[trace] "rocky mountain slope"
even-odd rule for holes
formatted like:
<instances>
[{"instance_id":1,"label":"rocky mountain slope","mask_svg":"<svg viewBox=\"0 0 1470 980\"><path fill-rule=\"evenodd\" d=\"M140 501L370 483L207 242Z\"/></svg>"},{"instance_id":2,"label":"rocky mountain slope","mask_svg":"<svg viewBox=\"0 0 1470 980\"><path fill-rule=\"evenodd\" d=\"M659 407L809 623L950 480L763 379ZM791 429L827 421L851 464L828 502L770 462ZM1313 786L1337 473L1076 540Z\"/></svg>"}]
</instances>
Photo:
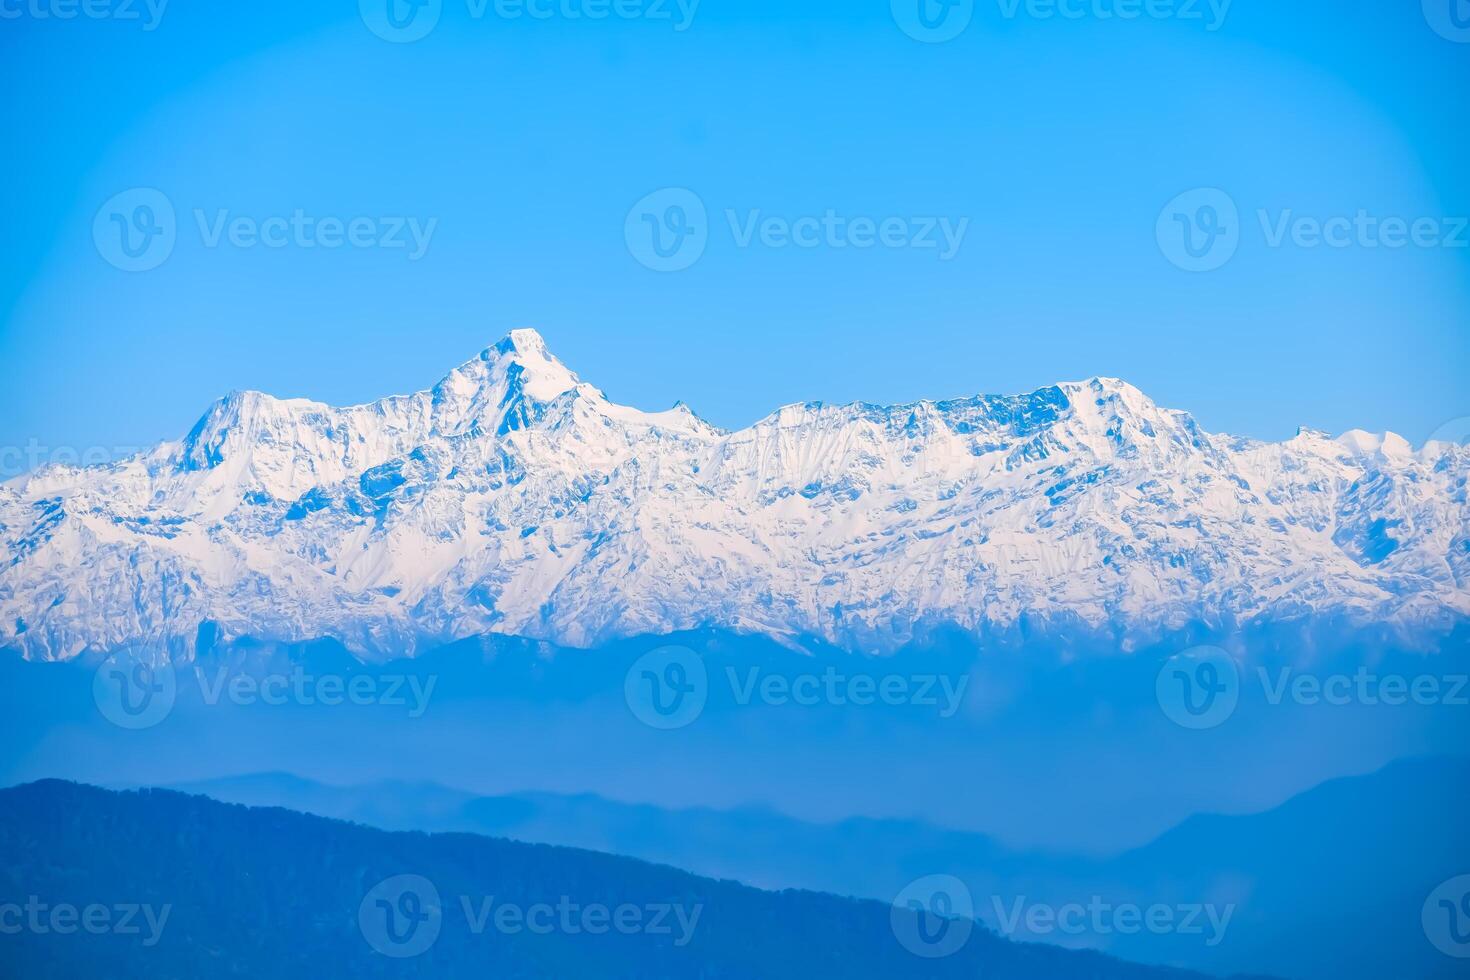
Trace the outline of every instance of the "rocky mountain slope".
<instances>
[{"instance_id":1,"label":"rocky mountain slope","mask_svg":"<svg viewBox=\"0 0 1470 980\"><path fill-rule=\"evenodd\" d=\"M516 634L581 647L624 636L705 627L820 639L842 646L884 652L940 627L984 633L1037 629L1141 638L1199 623L1214 627L1321 617L1421 634L1441 633L1470 618L1470 448L1434 443L1417 450L1395 435L1301 433L1277 444L1205 433L1187 413L1158 407L1133 386L1107 377L1054 385L1020 396L982 396L895 406L794 404L733 433L715 429L683 406L652 414L615 404L556 360L535 331L517 330L425 391L346 408L238 391L216 402L183 439L101 468L48 467L0 485L0 645L37 660L128 648L145 657L191 658L197 649L246 637L283 643L331 637L362 658L396 657L480 633Z\"/></svg>"}]
</instances>

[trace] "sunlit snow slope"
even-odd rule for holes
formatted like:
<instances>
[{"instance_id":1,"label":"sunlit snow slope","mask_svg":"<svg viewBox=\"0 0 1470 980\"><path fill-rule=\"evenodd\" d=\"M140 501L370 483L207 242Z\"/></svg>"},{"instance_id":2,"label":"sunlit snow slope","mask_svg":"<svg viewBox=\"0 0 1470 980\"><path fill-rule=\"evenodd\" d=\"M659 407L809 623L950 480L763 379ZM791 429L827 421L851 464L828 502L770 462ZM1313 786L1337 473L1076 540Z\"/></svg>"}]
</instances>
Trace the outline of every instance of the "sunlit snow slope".
<instances>
[{"instance_id":1,"label":"sunlit snow slope","mask_svg":"<svg viewBox=\"0 0 1470 980\"><path fill-rule=\"evenodd\" d=\"M614 637L704 627L824 639L850 648L889 650L936 626L983 633L1029 623L1065 630L1152 635L1194 622L1220 626L1320 616L1432 634L1470 617L1470 531L1465 491L1470 448L1437 443L1416 451L1396 435L1302 433L1281 444L1204 433L1187 413L1160 408L1128 383L1099 377L1014 396L982 396L901 406L793 404L738 432L720 432L683 407L652 414L614 404L556 360L535 331L517 330L425 391L347 408L241 391L216 402L182 440L110 466L49 467L0 485L0 645L46 660L134 645L186 659L200 642L337 640L367 659L412 653L465 636L498 632L585 646Z\"/></svg>"}]
</instances>

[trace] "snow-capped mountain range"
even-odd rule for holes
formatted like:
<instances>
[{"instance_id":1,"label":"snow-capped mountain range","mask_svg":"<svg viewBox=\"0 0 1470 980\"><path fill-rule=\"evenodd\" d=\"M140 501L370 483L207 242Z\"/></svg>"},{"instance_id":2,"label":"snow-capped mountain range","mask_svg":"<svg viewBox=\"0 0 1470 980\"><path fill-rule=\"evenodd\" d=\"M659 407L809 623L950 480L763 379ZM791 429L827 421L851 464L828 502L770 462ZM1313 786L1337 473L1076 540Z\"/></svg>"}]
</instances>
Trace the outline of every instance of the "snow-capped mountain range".
<instances>
[{"instance_id":1,"label":"snow-capped mountain range","mask_svg":"<svg viewBox=\"0 0 1470 980\"><path fill-rule=\"evenodd\" d=\"M614 404L553 357L536 331L517 330L425 391L346 408L243 391L218 400L183 439L113 464L83 468L50 466L0 485L0 645L37 660L136 647L187 660L200 642L337 640L366 660L409 654L469 636L499 632L585 647L611 638L705 627L824 640L853 649L888 651L935 627L984 633L1027 625L1148 636L1194 623L1225 626L1317 616L1440 633L1470 617L1470 448L1434 442L1417 451L1398 436L1307 432L1279 444L1205 433L1187 413L1160 408L1126 382L1099 377L1014 396L981 396L897 406L792 404L740 431L719 431L682 406L654 414Z\"/></svg>"}]
</instances>

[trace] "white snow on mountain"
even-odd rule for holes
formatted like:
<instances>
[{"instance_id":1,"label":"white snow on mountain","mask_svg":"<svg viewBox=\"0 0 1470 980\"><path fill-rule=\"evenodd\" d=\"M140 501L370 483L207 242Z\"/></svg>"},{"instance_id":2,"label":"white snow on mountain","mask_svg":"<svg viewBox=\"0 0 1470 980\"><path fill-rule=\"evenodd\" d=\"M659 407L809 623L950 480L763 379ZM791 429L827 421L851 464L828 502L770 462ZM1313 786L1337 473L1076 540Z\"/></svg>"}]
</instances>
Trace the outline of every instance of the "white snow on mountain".
<instances>
[{"instance_id":1,"label":"white snow on mountain","mask_svg":"<svg viewBox=\"0 0 1470 980\"><path fill-rule=\"evenodd\" d=\"M198 641L336 639L365 659L409 654L468 636L499 632L582 646L630 635L706 627L821 639L856 649L891 650L931 627L1004 631L1022 622L1113 633L1318 617L1439 632L1470 617L1470 449L1440 442L1416 451L1399 437L1353 431L1337 439L1307 429L1282 444L1204 433L1187 413L1160 408L1126 382L1099 377L1014 396L983 396L897 406L793 404L738 432L718 431L681 406L654 414L614 404L555 359L535 331L517 330L425 391L347 408L241 391L219 400L183 439L105 467L47 467L0 485L0 645L36 659L64 659L138 644L187 659Z\"/></svg>"}]
</instances>

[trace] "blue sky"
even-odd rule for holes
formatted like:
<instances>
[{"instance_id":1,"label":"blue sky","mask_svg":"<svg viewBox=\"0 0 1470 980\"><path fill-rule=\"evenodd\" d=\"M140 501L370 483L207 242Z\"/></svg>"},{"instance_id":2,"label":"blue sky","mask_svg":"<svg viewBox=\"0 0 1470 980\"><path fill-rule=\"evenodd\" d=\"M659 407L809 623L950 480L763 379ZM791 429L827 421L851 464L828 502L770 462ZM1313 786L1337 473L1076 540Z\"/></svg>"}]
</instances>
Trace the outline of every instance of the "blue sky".
<instances>
[{"instance_id":1,"label":"blue sky","mask_svg":"<svg viewBox=\"0 0 1470 980\"><path fill-rule=\"evenodd\" d=\"M1063 17L1043 0L975 0L967 27L942 44L909 37L915 0L790 3L702 0L689 18L674 0L618 0L635 17L588 18L600 0L540 0L545 18L447 0L424 38L399 44L375 36L354 3L168 4L157 19L137 0L139 20L56 17L66 0L8 0L0 24L5 235L0 237L0 447L127 447L183 434L212 399L236 387L345 403L423 387L515 326L536 326L567 364L620 401L656 410L681 399L720 426L745 425L782 403L809 399L890 401L1016 390L1097 374L1124 376L1165 405L1192 410L1209 429L1284 439L1297 427L1395 429L1417 442L1447 419L1470 415L1470 246L1453 218L1470 215L1470 50L1431 0L1390 4L1235 0L1224 13L1204 0L1150 0L1165 16L1118 17L1130 0L1068 0ZM697 261L674 272L647 268L634 203L663 188L685 188L704 210ZM156 189L175 213L173 250L155 268L128 273L107 261L110 221L138 218L135 188ZM1167 230L1206 225L1197 188L1216 188L1239 213L1223 265L1191 273ZM312 223L363 219L360 247L283 229L295 213ZM1344 220L1420 222L1419 241L1395 248ZM778 247L785 225L815 229L825 216L844 230ZM1343 247L1314 243L1310 222L1338 218ZM859 247L862 223L890 223L892 243ZM913 247L938 235L940 218L962 232L954 249ZM408 240L409 218L424 233L422 249L375 244ZM251 243L250 229L284 235L282 248Z\"/></svg>"}]
</instances>

